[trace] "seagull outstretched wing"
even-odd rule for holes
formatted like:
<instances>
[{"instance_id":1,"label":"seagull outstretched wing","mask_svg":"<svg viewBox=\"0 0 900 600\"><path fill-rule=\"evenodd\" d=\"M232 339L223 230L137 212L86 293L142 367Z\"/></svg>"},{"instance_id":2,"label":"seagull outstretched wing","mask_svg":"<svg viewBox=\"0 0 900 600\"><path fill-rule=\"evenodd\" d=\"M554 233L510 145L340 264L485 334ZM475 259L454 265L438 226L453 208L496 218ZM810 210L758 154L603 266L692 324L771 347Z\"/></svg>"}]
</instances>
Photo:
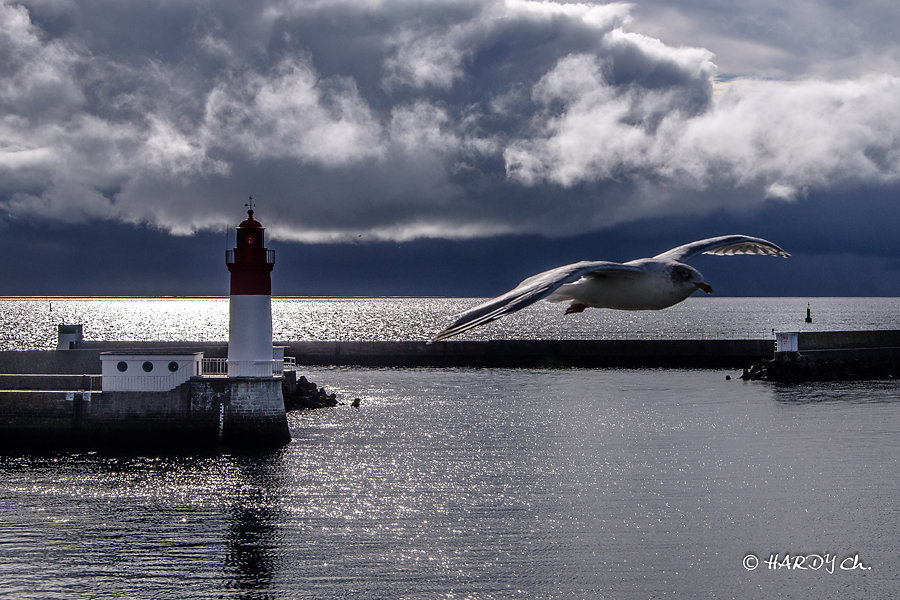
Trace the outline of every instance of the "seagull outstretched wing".
<instances>
[{"instance_id":1,"label":"seagull outstretched wing","mask_svg":"<svg viewBox=\"0 0 900 600\"><path fill-rule=\"evenodd\" d=\"M699 254L729 255L744 254L769 255L773 256L786 257L791 256L778 246L764 239L742 235L725 235L692 242L672 249L653 257L654 259L673 260L683 262Z\"/></svg>"},{"instance_id":2,"label":"seagull outstretched wing","mask_svg":"<svg viewBox=\"0 0 900 600\"><path fill-rule=\"evenodd\" d=\"M526 279L513 289L499 296L458 315L454 322L435 336L432 341L439 341L495 320L526 307L548 296L564 284L573 282L590 273L630 276L639 275L642 271L639 267L604 261L583 261L548 270Z\"/></svg>"}]
</instances>

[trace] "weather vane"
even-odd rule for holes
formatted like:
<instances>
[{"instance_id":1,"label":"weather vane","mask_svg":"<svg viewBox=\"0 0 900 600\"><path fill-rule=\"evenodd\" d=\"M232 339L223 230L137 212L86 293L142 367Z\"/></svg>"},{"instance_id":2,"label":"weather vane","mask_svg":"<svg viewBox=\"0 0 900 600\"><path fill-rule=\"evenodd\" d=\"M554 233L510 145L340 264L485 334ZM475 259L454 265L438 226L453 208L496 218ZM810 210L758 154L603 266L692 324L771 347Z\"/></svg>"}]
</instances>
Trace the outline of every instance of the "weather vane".
<instances>
[{"instance_id":1,"label":"weather vane","mask_svg":"<svg viewBox=\"0 0 900 600\"><path fill-rule=\"evenodd\" d=\"M254 204L253 199L251 195L249 198L249 202L244 205L246 207L250 209L253 209L255 206L255 202Z\"/></svg>"}]
</instances>

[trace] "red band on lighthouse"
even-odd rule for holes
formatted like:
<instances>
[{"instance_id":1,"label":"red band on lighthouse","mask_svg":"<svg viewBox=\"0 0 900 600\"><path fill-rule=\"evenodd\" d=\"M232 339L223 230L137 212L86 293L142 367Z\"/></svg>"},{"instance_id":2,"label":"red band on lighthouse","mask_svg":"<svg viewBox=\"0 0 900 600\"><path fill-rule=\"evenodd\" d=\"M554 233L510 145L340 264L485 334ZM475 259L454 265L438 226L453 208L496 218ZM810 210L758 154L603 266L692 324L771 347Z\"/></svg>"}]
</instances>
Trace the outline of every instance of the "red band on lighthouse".
<instances>
[{"instance_id":1,"label":"red band on lighthouse","mask_svg":"<svg viewBox=\"0 0 900 600\"><path fill-rule=\"evenodd\" d=\"M274 265L274 252L266 249L264 243L264 234L265 230L260 223L253 218L253 209L248 211L248 218L236 228L236 247L226 254L226 264L231 274L230 295L271 295L271 275Z\"/></svg>"}]
</instances>

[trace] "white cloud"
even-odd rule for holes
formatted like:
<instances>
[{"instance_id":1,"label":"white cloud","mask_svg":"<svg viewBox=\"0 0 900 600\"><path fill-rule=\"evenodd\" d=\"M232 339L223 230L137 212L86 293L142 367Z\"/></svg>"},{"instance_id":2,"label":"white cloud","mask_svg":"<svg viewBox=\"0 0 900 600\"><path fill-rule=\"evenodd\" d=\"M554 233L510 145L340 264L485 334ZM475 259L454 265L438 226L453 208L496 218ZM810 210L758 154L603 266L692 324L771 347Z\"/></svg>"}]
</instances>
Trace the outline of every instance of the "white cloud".
<instances>
[{"instance_id":1,"label":"white cloud","mask_svg":"<svg viewBox=\"0 0 900 600\"><path fill-rule=\"evenodd\" d=\"M0 6L0 55L3 59L0 63L0 74L2 81L0 88L0 107L5 120L14 115L41 121L64 118L83 104L84 98L73 71L80 58L62 43L43 39L42 32L31 23L28 12L24 7L3 2Z\"/></svg>"},{"instance_id":2,"label":"white cloud","mask_svg":"<svg viewBox=\"0 0 900 600\"><path fill-rule=\"evenodd\" d=\"M448 131L449 117L444 109L421 100L413 105L397 107L392 113L390 136L392 140L408 153L426 152L431 151L441 153L454 151L460 146L460 141L453 133Z\"/></svg>"},{"instance_id":3,"label":"white cloud","mask_svg":"<svg viewBox=\"0 0 900 600\"><path fill-rule=\"evenodd\" d=\"M358 92L352 79L343 76L323 80L305 61L291 61L283 60L268 76L258 73L246 73L219 84L209 93L204 120L205 134L217 146L243 149L252 159L291 158L304 162L316 163L326 167L342 166L366 159L377 158L381 155L381 125Z\"/></svg>"},{"instance_id":4,"label":"white cloud","mask_svg":"<svg viewBox=\"0 0 900 600\"><path fill-rule=\"evenodd\" d=\"M457 44L455 38L464 37L464 32L459 31L422 33L415 28L399 31L390 42L394 49L392 53L385 61L386 75L383 83L388 90L400 85L408 85L419 89L431 86L444 90L450 89L456 81L462 78L464 74L462 63L466 53Z\"/></svg>"},{"instance_id":5,"label":"white cloud","mask_svg":"<svg viewBox=\"0 0 900 600\"><path fill-rule=\"evenodd\" d=\"M518 17L533 18L539 20L550 20L558 18L578 20L600 31L606 31L630 21L631 4L620 2L597 4L582 2L549 2L538 0L506 0L503 4L503 8L498 18L509 18Z\"/></svg>"},{"instance_id":6,"label":"white cloud","mask_svg":"<svg viewBox=\"0 0 900 600\"><path fill-rule=\"evenodd\" d=\"M815 81L788 85L762 81L741 86L720 97L713 110L685 123L671 154L672 160L681 160L679 156L699 155L700 162L709 172L739 185L756 182L767 187L776 184L796 189L896 181L900 175L900 149L897 144L900 129L895 125L900 117L900 106L891 100L900 90L900 77L882 76L848 81L829 82Z\"/></svg>"},{"instance_id":7,"label":"white cloud","mask_svg":"<svg viewBox=\"0 0 900 600\"><path fill-rule=\"evenodd\" d=\"M665 188L701 191L710 187L758 188L760 197L792 199L809 188L897 182L900 177L900 106L894 100L900 92L900 78L885 76L833 82L816 81L787 83L745 80L717 96L706 110L693 114L678 110L677 88L651 89L613 87L599 77L600 67L591 57L572 57L565 60L535 88L536 97L549 106L560 100L566 107L557 116L541 115L543 129L538 135L512 143L505 152L510 176L530 185L546 180L563 186L625 178L638 179ZM694 68L697 63L685 62L680 65L698 76L698 82L708 78L703 68Z\"/></svg>"},{"instance_id":8,"label":"white cloud","mask_svg":"<svg viewBox=\"0 0 900 600\"><path fill-rule=\"evenodd\" d=\"M900 50L895 33L899 7L892 0L868 0L864 2L823 2L819 0L755 0L748 2L712 2L705 0L683 0L677 3L660 0L642 0L634 9L633 28L659 38L671 45L700 45L714 52L722 72L731 75L754 75L758 77L790 79L823 78L848 78L882 72L897 73L900 63Z\"/></svg>"}]
</instances>

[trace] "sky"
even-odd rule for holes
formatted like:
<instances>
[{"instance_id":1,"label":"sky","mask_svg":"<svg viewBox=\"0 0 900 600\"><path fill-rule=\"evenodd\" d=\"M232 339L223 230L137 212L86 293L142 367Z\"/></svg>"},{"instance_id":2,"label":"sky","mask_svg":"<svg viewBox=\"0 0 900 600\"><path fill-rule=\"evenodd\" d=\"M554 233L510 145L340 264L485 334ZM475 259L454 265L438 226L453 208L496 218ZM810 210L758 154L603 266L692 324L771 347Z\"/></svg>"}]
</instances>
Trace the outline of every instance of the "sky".
<instances>
[{"instance_id":1,"label":"sky","mask_svg":"<svg viewBox=\"0 0 900 600\"><path fill-rule=\"evenodd\" d=\"M692 240L735 232L767 238L793 254L789 260L762 257L701 257L693 261L720 296L900 295L900 45L895 32L900 6L894 1L654 0L625 3L502 0L398 1L378 0L143 0L0 0L0 252L0 295L226 295L224 255L250 196L277 257L272 290L277 295L497 295L537 271L584 259L622 261L655 254Z\"/></svg>"}]
</instances>

